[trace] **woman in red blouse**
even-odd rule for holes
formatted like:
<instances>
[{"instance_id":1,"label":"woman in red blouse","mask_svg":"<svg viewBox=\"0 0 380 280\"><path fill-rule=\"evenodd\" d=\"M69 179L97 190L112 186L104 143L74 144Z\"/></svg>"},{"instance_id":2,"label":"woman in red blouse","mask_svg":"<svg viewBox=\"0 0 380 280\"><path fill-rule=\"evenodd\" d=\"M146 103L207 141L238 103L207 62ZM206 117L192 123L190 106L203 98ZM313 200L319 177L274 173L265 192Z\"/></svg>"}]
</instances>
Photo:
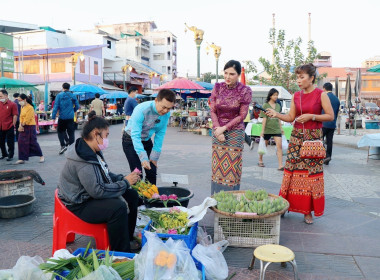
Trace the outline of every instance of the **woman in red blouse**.
<instances>
[{"instance_id":1,"label":"woman in red blouse","mask_svg":"<svg viewBox=\"0 0 380 280\"><path fill-rule=\"evenodd\" d=\"M291 122L295 121L288 149L283 179L280 191L280 195L289 201L290 204L289 211L298 212L304 214L304 221L308 224L313 224L312 210L315 216L323 216L325 203L324 192L323 159L301 159L299 156L300 149L304 140L320 140L322 136L322 122L326 121L330 121L334 119L334 115L328 95L313 85L316 79L316 67L312 64L306 64L296 68L295 72L297 75L297 83L301 91L295 93L292 99L289 113L285 115L279 113L271 109L267 109L267 115L270 117L276 117L285 122ZM326 112L322 115L322 109Z\"/></svg>"},{"instance_id":2,"label":"woman in red blouse","mask_svg":"<svg viewBox=\"0 0 380 280\"><path fill-rule=\"evenodd\" d=\"M228 191L240 189L240 181L242 169L242 155L244 140L244 120L247 114L249 105L252 98L252 90L238 81L241 73L241 65L239 61L231 60L224 66L224 76L225 82L215 84L210 99L211 118L213 123L212 152L212 173L211 194L224 190Z\"/></svg>"}]
</instances>

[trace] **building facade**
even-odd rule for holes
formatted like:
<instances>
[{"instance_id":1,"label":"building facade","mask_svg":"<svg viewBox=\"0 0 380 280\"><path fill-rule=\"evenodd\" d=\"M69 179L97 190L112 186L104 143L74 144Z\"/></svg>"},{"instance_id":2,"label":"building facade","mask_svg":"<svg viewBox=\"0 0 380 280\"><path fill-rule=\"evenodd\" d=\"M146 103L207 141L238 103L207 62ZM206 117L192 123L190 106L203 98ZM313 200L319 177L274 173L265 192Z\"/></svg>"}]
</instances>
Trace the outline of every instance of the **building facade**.
<instances>
[{"instance_id":1,"label":"building facade","mask_svg":"<svg viewBox=\"0 0 380 280\"><path fill-rule=\"evenodd\" d=\"M362 64L362 67L365 68L370 68L372 67L380 64L380 56L374 56L374 57L366 59Z\"/></svg>"}]
</instances>

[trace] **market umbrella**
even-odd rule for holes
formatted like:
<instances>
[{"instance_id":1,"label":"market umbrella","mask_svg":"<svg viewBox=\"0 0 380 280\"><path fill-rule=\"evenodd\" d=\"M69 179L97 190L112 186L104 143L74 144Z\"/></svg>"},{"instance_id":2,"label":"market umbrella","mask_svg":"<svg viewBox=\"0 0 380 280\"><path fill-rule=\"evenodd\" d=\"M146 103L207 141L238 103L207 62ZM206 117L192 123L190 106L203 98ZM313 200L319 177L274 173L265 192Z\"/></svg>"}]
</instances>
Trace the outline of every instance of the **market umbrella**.
<instances>
[{"instance_id":1,"label":"market umbrella","mask_svg":"<svg viewBox=\"0 0 380 280\"><path fill-rule=\"evenodd\" d=\"M380 64L377 65L367 70L367 72L380 72Z\"/></svg>"},{"instance_id":2,"label":"market umbrella","mask_svg":"<svg viewBox=\"0 0 380 280\"><path fill-rule=\"evenodd\" d=\"M350 75L347 75L346 85L345 92L346 104L348 109L352 108L352 101L351 103L352 93L351 88Z\"/></svg>"},{"instance_id":3,"label":"market umbrella","mask_svg":"<svg viewBox=\"0 0 380 280\"><path fill-rule=\"evenodd\" d=\"M107 94L107 92L101 88L93 85L87 84L78 84L80 85L75 85L71 87L70 86L70 91L74 92L87 93L91 93L95 94L96 93L103 94Z\"/></svg>"},{"instance_id":4,"label":"market umbrella","mask_svg":"<svg viewBox=\"0 0 380 280\"><path fill-rule=\"evenodd\" d=\"M25 81L16 79L13 79L5 77L1 77L0 80L0 87L3 88L17 88L30 87L34 87L35 85Z\"/></svg>"},{"instance_id":5,"label":"market umbrella","mask_svg":"<svg viewBox=\"0 0 380 280\"><path fill-rule=\"evenodd\" d=\"M335 94L338 99L339 99L339 77L336 77L335 80Z\"/></svg>"},{"instance_id":6,"label":"market umbrella","mask_svg":"<svg viewBox=\"0 0 380 280\"><path fill-rule=\"evenodd\" d=\"M196 81L194 82L203 87L207 90L212 90L214 88L214 84L209 83L200 81Z\"/></svg>"},{"instance_id":7,"label":"market umbrella","mask_svg":"<svg viewBox=\"0 0 380 280\"><path fill-rule=\"evenodd\" d=\"M240 78L240 82L245 85L246 85L246 83L245 70L243 66L242 68L241 77Z\"/></svg>"},{"instance_id":8,"label":"market umbrella","mask_svg":"<svg viewBox=\"0 0 380 280\"><path fill-rule=\"evenodd\" d=\"M100 99L104 99L105 98L110 99L127 98L128 98L128 93L123 91L116 91L112 92L111 91L107 92L105 94L101 95Z\"/></svg>"},{"instance_id":9,"label":"market umbrella","mask_svg":"<svg viewBox=\"0 0 380 280\"><path fill-rule=\"evenodd\" d=\"M361 80L361 71L362 70L358 69L356 77L354 90L355 92L355 97L359 97L359 93L360 95L362 81Z\"/></svg>"},{"instance_id":10,"label":"market umbrella","mask_svg":"<svg viewBox=\"0 0 380 280\"><path fill-rule=\"evenodd\" d=\"M177 78L164 84L157 88L157 90L166 89L188 90L204 90L205 88L198 84L192 81L185 78Z\"/></svg>"}]
</instances>

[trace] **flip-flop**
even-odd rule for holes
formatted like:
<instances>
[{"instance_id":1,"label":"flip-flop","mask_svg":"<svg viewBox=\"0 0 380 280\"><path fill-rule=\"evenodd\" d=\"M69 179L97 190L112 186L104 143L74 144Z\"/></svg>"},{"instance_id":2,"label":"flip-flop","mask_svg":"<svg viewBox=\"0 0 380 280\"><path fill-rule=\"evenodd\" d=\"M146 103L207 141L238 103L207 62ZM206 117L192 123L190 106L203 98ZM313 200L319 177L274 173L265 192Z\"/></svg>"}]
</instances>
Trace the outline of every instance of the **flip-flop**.
<instances>
[{"instance_id":1,"label":"flip-flop","mask_svg":"<svg viewBox=\"0 0 380 280\"><path fill-rule=\"evenodd\" d=\"M277 170L279 171L283 171L284 169L284 167L279 168Z\"/></svg>"},{"instance_id":2,"label":"flip-flop","mask_svg":"<svg viewBox=\"0 0 380 280\"><path fill-rule=\"evenodd\" d=\"M310 218L306 218L305 216L304 221L305 223L309 225L312 224L313 224L313 218L312 217Z\"/></svg>"},{"instance_id":3,"label":"flip-flop","mask_svg":"<svg viewBox=\"0 0 380 280\"><path fill-rule=\"evenodd\" d=\"M265 167L264 163L260 163L259 161L258 166L261 167Z\"/></svg>"}]
</instances>

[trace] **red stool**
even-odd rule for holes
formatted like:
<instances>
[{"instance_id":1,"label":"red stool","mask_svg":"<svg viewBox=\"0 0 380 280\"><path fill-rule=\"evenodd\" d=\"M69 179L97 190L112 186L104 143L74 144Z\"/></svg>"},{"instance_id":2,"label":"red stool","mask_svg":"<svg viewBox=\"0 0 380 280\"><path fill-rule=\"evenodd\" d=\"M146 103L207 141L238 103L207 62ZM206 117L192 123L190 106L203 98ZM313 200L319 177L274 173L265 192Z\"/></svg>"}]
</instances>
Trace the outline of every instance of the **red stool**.
<instances>
[{"instance_id":1,"label":"red stool","mask_svg":"<svg viewBox=\"0 0 380 280\"><path fill-rule=\"evenodd\" d=\"M66 248L66 243L74 242L75 238L75 233L82 235L90 236L94 237L96 244L96 248L101 250L105 250L110 247L109 243L109 239L106 224L92 224L85 222L76 216L70 211L68 210L58 197L58 188L55 192L55 210L53 218L53 254L57 250Z\"/></svg>"}]
</instances>

